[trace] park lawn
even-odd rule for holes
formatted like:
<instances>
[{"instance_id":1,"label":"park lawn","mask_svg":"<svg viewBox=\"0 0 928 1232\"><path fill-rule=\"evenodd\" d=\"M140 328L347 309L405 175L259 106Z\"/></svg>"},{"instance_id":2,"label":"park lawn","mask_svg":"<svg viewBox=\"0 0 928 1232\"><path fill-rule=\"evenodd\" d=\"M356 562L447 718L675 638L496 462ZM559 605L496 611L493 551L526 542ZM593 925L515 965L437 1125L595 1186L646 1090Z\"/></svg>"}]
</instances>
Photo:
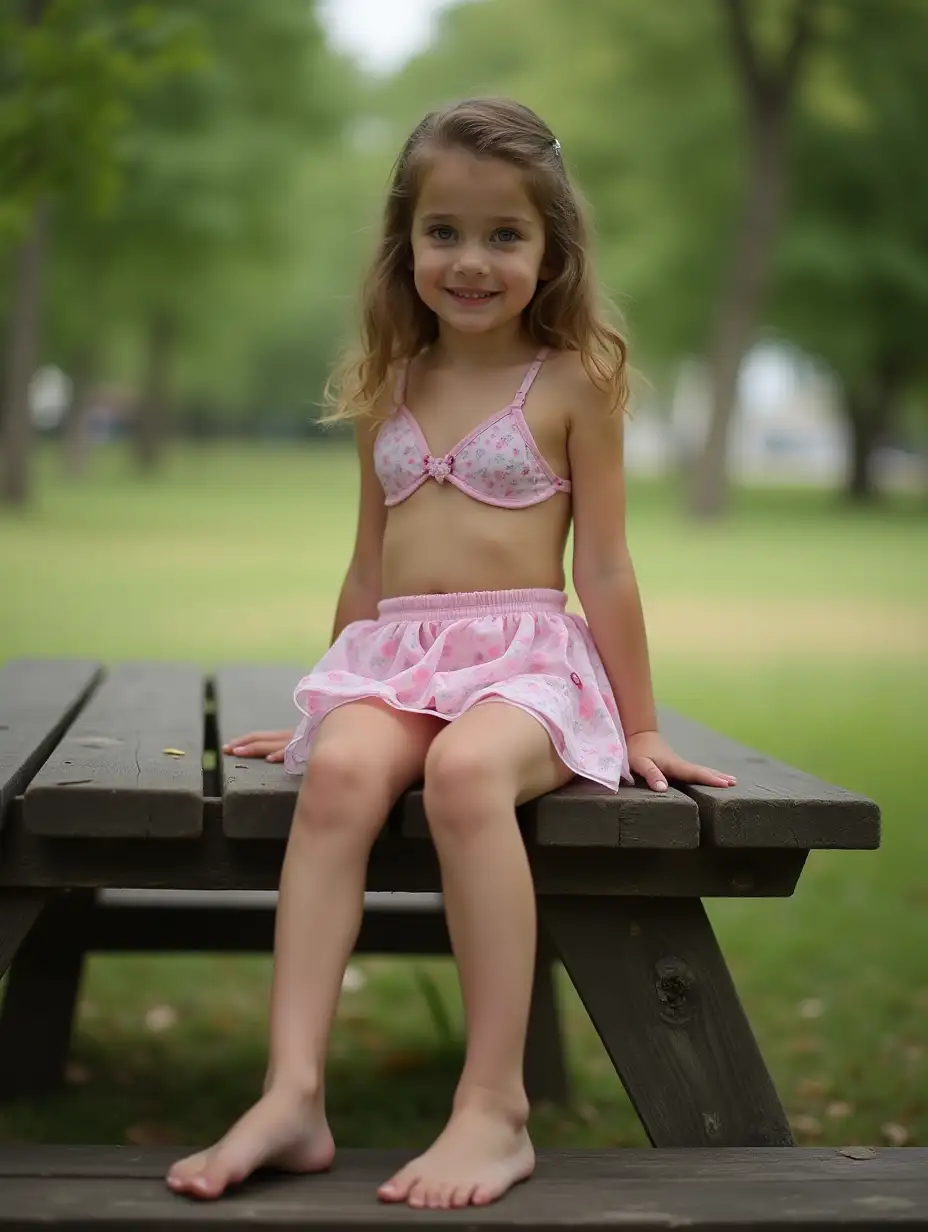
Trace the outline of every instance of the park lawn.
<instances>
[{"instance_id":1,"label":"park lawn","mask_svg":"<svg viewBox=\"0 0 928 1232\"><path fill-rule=\"evenodd\" d=\"M832 494L807 491L737 492L733 520L707 528L684 524L669 484L630 484L630 539L648 616L656 688L661 701L803 768L878 799L884 812L884 845L878 853L814 853L793 899L713 901L708 906L775 1080L803 1143L928 1141L928 830L918 800L928 680L928 522L914 502L896 501L886 511L843 512ZM248 658L309 663L324 648L353 530L355 479L350 457L339 446L190 450L176 454L165 474L137 483L120 452L102 453L82 484L64 485L51 452L40 459L37 501L27 513L0 518L3 601L0 605L0 658L32 654L180 658L210 665ZM257 1092L264 1058L269 961L266 957L95 957L88 965L67 1092L0 1108L0 1140L198 1142L216 1136ZM356 963L364 985L344 994L336 1023L328 1086L333 1127L341 1144L419 1146L440 1128L461 1059L461 1014L451 961L367 959ZM538 1109L532 1118L539 1145L642 1144L643 1132L563 972L560 989L577 1098L572 1110Z\"/></svg>"}]
</instances>

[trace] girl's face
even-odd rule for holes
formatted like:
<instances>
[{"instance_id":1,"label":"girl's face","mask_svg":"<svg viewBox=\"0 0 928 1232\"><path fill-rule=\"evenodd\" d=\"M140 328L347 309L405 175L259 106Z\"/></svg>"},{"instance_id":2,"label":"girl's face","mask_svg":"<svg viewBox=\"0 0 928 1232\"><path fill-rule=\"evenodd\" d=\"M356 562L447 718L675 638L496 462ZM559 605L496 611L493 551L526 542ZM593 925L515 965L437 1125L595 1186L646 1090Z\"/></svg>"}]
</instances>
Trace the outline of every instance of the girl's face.
<instances>
[{"instance_id":1,"label":"girl's face","mask_svg":"<svg viewBox=\"0 0 928 1232\"><path fill-rule=\"evenodd\" d=\"M544 277L545 234L544 221L525 190L522 172L517 167L496 158L478 158L464 150L440 151L425 174L413 216L411 237L415 286L420 297L445 326L460 332L479 333L495 330L517 319L532 299L540 276Z\"/></svg>"}]
</instances>

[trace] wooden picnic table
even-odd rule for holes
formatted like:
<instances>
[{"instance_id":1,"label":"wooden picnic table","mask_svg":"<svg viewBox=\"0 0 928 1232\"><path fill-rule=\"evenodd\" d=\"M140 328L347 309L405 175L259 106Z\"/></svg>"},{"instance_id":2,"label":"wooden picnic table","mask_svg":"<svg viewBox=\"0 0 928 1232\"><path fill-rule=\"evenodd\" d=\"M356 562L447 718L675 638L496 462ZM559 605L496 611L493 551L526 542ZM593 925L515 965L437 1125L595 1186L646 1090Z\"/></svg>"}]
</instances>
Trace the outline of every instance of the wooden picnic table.
<instances>
[{"instance_id":1,"label":"wooden picnic table","mask_svg":"<svg viewBox=\"0 0 928 1232\"><path fill-rule=\"evenodd\" d=\"M810 849L877 847L880 814L874 802L783 765L671 713L661 713L662 728L683 756L723 767L739 777L735 789L673 788L663 795L627 786L614 795L580 781L522 807L520 815L535 881L541 929L566 968L653 1143L663 1146L760 1146L792 1143L789 1126L700 899L711 896L787 896L794 890ZM241 891L275 889L299 781L276 765L221 755L222 740L254 727L285 725L292 716L292 688L301 670L284 666L232 666L208 675L195 666L170 663L100 665L84 661L19 660L0 670L0 971L5 970L44 912L66 932L63 893L110 887ZM372 851L367 888L373 891L436 892L441 881L418 790L410 790L400 801Z\"/></svg>"},{"instance_id":2,"label":"wooden picnic table","mask_svg":"<svg viewBox=\"0 0 928 1232\"><path fill-rule=\"evenodd\" d=\"M874 849L880 844L879 809L874 802L773 760L669 711L661 711L661 726L680 754L736 773L738 786L724 790L689 786L662 794L625 786L615 796L589 783L573 783L518 810L537 892L540 938L562 960L653 1144L685 1162L685 1148L718 1147L732 1184L751 1179L765 1153L730 1149L791 1146L791 1130L701 901L705 897L789 897L812 849ZM19 957L33 984L74 986L74 956L89 944L80 929L92 928L100 890L275 890L299 784L279 766L221 755L222 740L251 728L284 726L293 719L292 690L301 667L240 665L209 672L177 662L101 665L83 660L11 660L0 669L0 975ZM103 1177L120 1227L162 1226L146 1195L161 1161L143 1152L76 1156L51 1148L0 1148L0 1228L5 1194L20 1226L52 1219L49 1202L100 1202ZM441 880L418 789L401 798L371 851L368 891L438 893ZM598 1157L572 1154L571 1185L608 1191L609 1211L623 1227L654 1225L650 1215L617 1209L616 1174ZM260 1217L254 1204L227 1208L255 1228L295 1219L287 1194L310 1178L289 1179ZM889 1151L894 1176L926 1199L922 1208L897 1192L912 1226L928 1226L928 1181ZM572 1218L514 1194L509 1210L535 1226L569 1226ZM788 1187L769 1207L754 1201L755 1222L789 1217L797 1200ZM823 1185L848 1171L825 1152L815 1176ZM339 1226L369 1227L368 1215L355 1221L349 1184ZM727 1219L710 1203L693 1226L720 1226ZM130 1221L128 1191L116 1199L120 1176L142 1203ZM831 1185L831 1213L851 1201L842 1185ZM52 1028L58 1050L71 1027L68 1016ZM41 1176L48 1182L30 1206L28 1180ZM394 949L414 948L415 918ZM559 1176L554 1152L543 1160L542 1175ZM496 1219L502 1205L480 1213L481 1226ZM361 1161L347 1166L365 1179L369 1167ZM384 1222L396 1221L400 1213L379 1207ZM9 1048L0 1023L0 1055ZM417 1211L417 1224L436 1215Z\"/></svg>"}]
</instances>

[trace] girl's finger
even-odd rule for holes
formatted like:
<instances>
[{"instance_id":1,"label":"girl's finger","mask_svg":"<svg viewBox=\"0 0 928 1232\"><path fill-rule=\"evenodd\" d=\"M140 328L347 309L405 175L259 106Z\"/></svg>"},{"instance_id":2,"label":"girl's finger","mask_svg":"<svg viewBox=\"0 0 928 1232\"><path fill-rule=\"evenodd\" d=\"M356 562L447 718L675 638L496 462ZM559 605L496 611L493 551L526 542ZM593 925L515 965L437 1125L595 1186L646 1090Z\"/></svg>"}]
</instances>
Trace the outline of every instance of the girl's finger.
<instances>
[{"instance_id":1,"label":"girl's finger","mask_svg":"<svg viewBox=\"0 0 928 1232\"><path fill-rule=\"evenodd\" d=\"M655 762L650 759L644 758L632 765L633 769L645 779L650 789L661 792L667 791L667 782L662 772Z\"/></svg>"},{"instance_id":2,"label":"girl's finger","mask_svg":"<svg viewBox=\"0 0 928 1232\"><path fill-rule=\"evenodd\" d=\"M717 787L726 787L735 785L737 781L733 775L724 774L708 767L696 764L683 763L671 770L671 777L677 778L684 782Z\"/></svg>"},{"instance_id":3,"label":"girl's finger","mask_svg":"<svg viewBox=\"0 0 928 1232\"><path fill-rule=\"evenodd\" d=\"M272 752L267 755L267 761L276 763L283 762L284 758L284 753L282 749L278 751Z\"/></svg>"},{"instance_id":4,"label":"girl's finger","mask_svg":"<svg viewBox=\"0 0 928 1232\"><path fill-rule=\"evenodd\" d=\"M242 757L262 757L280 747L278 742L271 740L260 740L254 742L234 745L229 751L232 755Z\"/></svg>"}]
</instances>

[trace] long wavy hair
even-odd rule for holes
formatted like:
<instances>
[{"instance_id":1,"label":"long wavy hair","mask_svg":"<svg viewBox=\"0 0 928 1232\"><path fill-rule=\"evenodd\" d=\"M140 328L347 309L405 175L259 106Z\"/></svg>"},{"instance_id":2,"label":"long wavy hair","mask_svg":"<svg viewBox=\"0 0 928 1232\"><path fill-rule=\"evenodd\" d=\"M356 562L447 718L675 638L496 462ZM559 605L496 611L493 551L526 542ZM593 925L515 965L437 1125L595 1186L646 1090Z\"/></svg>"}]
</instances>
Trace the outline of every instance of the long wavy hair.
<instances>
[{"instance_id":1,"label":"long wavy hair","mask_svg":"<svg viewBox=\"0 0 928 1232\"><path fill-rule=\"evenodd\" d=\"M545 222L546 242L545 262L554 273L540 282L524 314L524 328L536 345L577 352L594 385L611 395L612 408L624 410L628 399L627 348L624 338L606 316L588 255L589 232L582 200L566 171L558 142L546 124L528 107L507 99L479 98L453 103L428 113L409 136L394 166L377 249L362 290L360 343L334 371L326 387L326 400L331 409L322 422L349 420L372 414L391 385L398 365L411 359L438 337L438 319L417 294L413 279L411 236L414 209L423 179L436 152L461 149L479 157L501 159L522 170L528 195Z\"/></svg>"}]
</instances>

